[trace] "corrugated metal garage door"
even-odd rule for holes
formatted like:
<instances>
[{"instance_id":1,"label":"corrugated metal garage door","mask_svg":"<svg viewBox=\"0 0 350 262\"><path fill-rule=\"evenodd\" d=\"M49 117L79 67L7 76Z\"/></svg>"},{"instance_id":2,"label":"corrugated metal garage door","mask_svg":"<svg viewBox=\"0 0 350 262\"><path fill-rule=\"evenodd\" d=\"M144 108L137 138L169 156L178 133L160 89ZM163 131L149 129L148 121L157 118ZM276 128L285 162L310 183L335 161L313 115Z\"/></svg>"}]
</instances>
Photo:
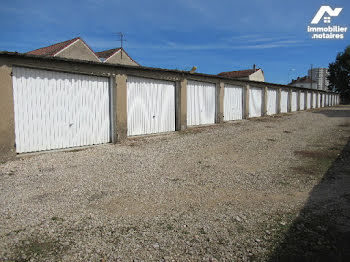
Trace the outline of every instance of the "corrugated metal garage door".
<instances>
[{"instance_id":1,"label":"corrugated metal garage door","mask_svg":"<svg viewBox=\"0 0 350 262\"><path fill-rule=\"evenodd\" d=\"M277 114L277 91L276 89L268 88L267 99L267 114L270 115Z\"/></svg>"},{"instance_id":2,"label":"corrugated metal garage door","mask_svg":"<svg viewBox=\"0 0 350 262\"><path fill-rule=\"evenodd\" d=\"M242 119L243 115L243 88L238 86L229 85L225 84L224 97L224 103L223 107L224 113L224 120L227 121L234 120L238 120Z\"/></svg>"},{"instance_id":3,"label":"corrugated metal garage door","mask_svg":"<svg viewBox=\"0 0 350 262\"><path fill-rule=\"evenodd\" d=\"M331 106L334 106L334 97L332 93L331 98Z\"/></svg>"},{"instance_id":4,"label":"corrugated metal garage door","mask_svg":"<svg viewBox=\"0 0 350 262\"><path fill-rule=\"evenodd\" d=\"M321 105L321 94L318 94L318 106L320 109Z\"/></svg>"},{"instance_id":5,"label":"corrugated metal garage door","mask_svg":"<svg viewBox=\"0 0 350 262\"><path fill-rule=\"evenodd\" d=\"M333 95L330 95L330 106L333 106Z\"/></svg>"},{"instance_id":6,"label":"corrugated metal garage door","mask_svg":"<svg viewBox=\"0 0 350 262\"><path fill-rule=\"evenodd\" d=\"M311 93L307 92L307 103L306 108L309 109L311 108L311 102L312 96L311 98Z\"/></svg>"},{"instance_id":7,"label":"corrugated metal garage door","mask_svg":"<svg viewBox=\"0 0 350 262\"><path fill-rule=\"evenodd\" d=\"M14 101L15 120L16 150L19 153L40 151L106 143L110 141L110 109L109 80L108 78L41 70L17 67L13 67L13 79Z\"/></svg>"},{"instance_id":8,"label":"corrugated metal garage door","mask_svg":"<svg viewBox=\"0 0 350 262\"><path fill-rule=\"evenodd\" d=\"M187 123L189 126L196 125L211 124L215 123L216 104L215 93L216 95L215 88L216 88L215 84L203 82L193 81L188 81L187 88Z\"/></svg>"},{"instance_id":9,"label":"corrugated metal garage door","mask_svg":"<svg viewBox=\"0 0 350 262\"><path fill-rule=\"evenodd\" d=\"M298 92L294 91L292 93L292 99L291 110L292 112L297 111L297 93Z\"/></svg>"},{"instance_id":10,"label":"corrugated metal garage door","mask_svg":"<svg viewBox=\"0 0 350 262\"><path fill-rule=\"evenodd\" d=\"M315 108L316 108L316 94L314 93L312 93L312 107Z\"/></svg>"},{"instance_id":11,"label":"corrugated metal garage door","mask_svg":"<svg viewBox=\"0 0 350 262\"><path fill-rule=\"evenodd\" d=\"M127 127L128 125L127 135L130 136L175 131L175 82L157 80L145 78L128 76L127 81Z\"/></svg>"},{"instance_id":12,"label":"corrugated metal garage door","mask_svg":"<svg viewBox=\"0 0 350 262\"><path fill-rule=\"evenodd\" d=\"M262 89L260 88L251 87L249 90L249 117L260 117L262 114Z\"/></svg>"},{"instance_id":13,"label":"corrugated metal garage door","mask_svg":"<svg viewBox=\"0 0 350 262\"><path fill-rule=\"evenodd\" d=\"M306 93L302 92L300 94L300 110L305 110L305 94Z\"/></svg>"},{"instance_id":14,"label":"corrugated metal garage door","mask_svg":"<svg viewBox=\"0 0 350 262\"><path fill-rule=\"evenodd\" d=\"M288 112L288 91L282 90L281 93L281 113L285 113Z\"/></svg>"},{"instance_id":15,"label":"corrugated metal garage door","mask_svg":"<svg viewBox=\"0 0 350 262\"><path fill-rule=\"evenodd\" d=\"M325 94L322 94L322 107L325 107Z\"/></svg>"}]
</instances>

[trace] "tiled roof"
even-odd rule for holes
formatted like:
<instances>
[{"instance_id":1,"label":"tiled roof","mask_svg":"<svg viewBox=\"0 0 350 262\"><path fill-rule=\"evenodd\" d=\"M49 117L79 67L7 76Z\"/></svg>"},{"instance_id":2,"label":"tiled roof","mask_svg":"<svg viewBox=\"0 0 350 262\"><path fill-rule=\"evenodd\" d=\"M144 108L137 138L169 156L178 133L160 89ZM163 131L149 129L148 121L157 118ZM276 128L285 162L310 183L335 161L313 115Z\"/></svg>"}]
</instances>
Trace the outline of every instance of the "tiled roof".
<instances>
[{"instance_id":1,"label":"tiled roof","mask_svg":"<svg viewBox=\"0 0 350 262\"><path fill-rule=\"evenodd\" d=\"M62 42L58 43L45 47L28 52L27 53L27 54L38 55L49 56L53 56L59 52L66 47L73 43L79 39L81 40L81 38L80 37L76 37L76 38Z\"/></svg>"},{"instance_id":2,"label":"tiled roof","mask_svg":"<svg viewBox=\"0 0 350 262\"><path fill-rule=\"evenodd\" d=\"M246 70L232 71L226 72L222 72L217 75L230 78L236 78L247 77L259 70L261 69L248 69Z\"/></svg>"},{"instance_id":3,"label":"tiled roof","mask_svg":"<svg viewBox=\"0 0 350 262\"><path fill-rule=\"evenodd\" d=\"M292 81L289 85L296 83L316 83L316 81L315 80L311 80L308 76L303 76L305 77L298 77L297 79L293 80Z\"/></svg>"},{"instance_id":4,"label":"tiled roof","mask_svg":"<svg viewBox=\"0 0 350 262\"><path fill-rule=\"evenodd\" d=\"M125 54L127 56L134 62L138 65L140 66L140 64L134 60L134 59L130 57L126 51L122 48L116 48L107 50L103 51L94 53L98 56L98 57L104 61L108 62L109 61L105 61L108 59L118 52L120 50L122 50L123 54Z\"/></svg>"},{"instance_id":5,"label":"tiled roof","mask_svg":"<svg viewBox=\"0 0 350 262\"><path fill-rule=\"evenodd\" d=\"M111 49L99 52L96 52L96 55L100 58L107 59L113 55L121 49L122 48L113 48L115 49Z\"/></svg>"}]
</instances>

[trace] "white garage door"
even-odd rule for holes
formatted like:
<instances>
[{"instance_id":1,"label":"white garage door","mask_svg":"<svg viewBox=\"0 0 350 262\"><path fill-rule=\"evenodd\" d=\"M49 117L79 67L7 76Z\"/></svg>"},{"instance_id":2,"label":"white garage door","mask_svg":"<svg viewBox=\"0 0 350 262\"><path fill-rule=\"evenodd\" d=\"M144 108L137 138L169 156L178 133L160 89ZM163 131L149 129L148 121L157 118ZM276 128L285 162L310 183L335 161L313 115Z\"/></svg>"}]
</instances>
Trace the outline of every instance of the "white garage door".
<instances>
[{"instance_id":1,"label":"white garage door","mask_svg":"<svg viewBox=\"0 0 350 262\"><path fill-rule=\"evenodd\" d=\"M225 84L224 97L224 121L237 120L238 120L242 119L243 115L243 88L238 86L229 85Z\"/></svg>"},{"instance_id":2,"label":"white garage door","mask_svg":"<svg viewBox=\"0 0 350 262\"><path fill-rule=\"evenodd\" d=\"M284 90L282 90L281 93L281 113L285 113L288 112L288 91Z\"/></svg>"},{"instance_id":3,"label":"white garage door","mask_svg":"<svg viewBox=\"0 0 350 262\"><path fill-rule=\"evenodd\" d=\"M322 107L325 107L326 106L326 102L325 101L326 97L325 94L322 94Z\"/></svg>"},{"instance_id":4,"label":"white garage door","mask_svg":"<svg viewBox=\"0 0 350 262\"><path fill-rule=\"evenodd\" d=\"M249 117L260 117L262 114L262 95L263 93L261 88L259 88L251 87L249 90Z\"/></svg>"},{"instance_id":5,"label":"white garage door","mask_svg":"<svg viewBox=\"0 0 350 262\"><path fill-rule=\"evenodd\" d=\"M135 77L128 76L127 81L127 127L128 125L127 135L130 136L175 131L175 84L174 82Z\"/></svg>"},{"instance_id":6,"label":"white garage door","mask_svg":"<svg viewBox=\"0 0 350 262\"><path fill-rule=\"evenodd\" d=\"M311 102L312 96L311 98L311 93L307 92L307 107L305 108L310 109L311 107Z\"/></svg>"},{"instance_id":7,"label":"white garage door","mask_svg":"<svg viewBox=\"0 0 350 262\"><path fill-rule=\"evenodd\" d=\"M291 110L292 112L297 111L297 93L298 92L294 91L292 93L292 99Z\"/></svg>"},{"instance_id":8,"label":"white garage door","mask_svg":"<svg viewBox=\"0 0 350 262\"><path fill-rule=\"evenodd\" d=\"M312 93L312 107L315 108L316 108L316 94L314 93Z\"/></svg>"},{"instance_id":9,"label":"white garage door","mask_svg":"<svg viewBox=\"0 0 350 262\"><path fill-rule=\"evenodd\" d=\"M40 151L106 143L110 141L110 109L109 80L108 78L41 70L16 67L13 67L13 82L15 121L16 151L19 153Z\"/></svg>"},{"instance_id":10,"label":"white garage door","mask_svg":"<svg viewBox=\"0 0 350 262\"><path fill-rule=\"evenodd\" d=\"M300 110L305 110L305 94L306 93L302 92L300 94Z\"/></svg>"},{"instance_id":11,"label":"white garage door","mask_svg":"<svg viewBox=\"0 0 350 262\"><path fill-rule=\"evenodd\" d=\"M276 89L268 88L267 99L267 114L270 115L277 114L277 91Z\"/></svg>"},{"instance_id":12,"label":"white garage door","mask_svg":"<svg viewBox=\"0 0 350 262\"><path fill-rule=\"evenodd\" d=\"M215 119L216 105L215 100L215 88L216 88L215 84L203 82L193 81L188 81L187 88L187 123L189 126L196 125L211 124L215 123Z\"/></svg>"},{"instance_id":13,"label":"white garage door","mask_svg":"<svg viewBox=\"0 0 350 262\"><path fill-rule=\"evenodd\" d=\"M330 106L333 106L333 95L330 95Z\"/></svg>"},{"instance_id":14,"label":"white garage door","mask_svg":"<svg viewBox=\"0 0 350 262\"><path fill-rule=\"evenodd\" d=\"M318 107L321 107L321 95L319 92L318 97Z\"/></svg>"}]
</instances>

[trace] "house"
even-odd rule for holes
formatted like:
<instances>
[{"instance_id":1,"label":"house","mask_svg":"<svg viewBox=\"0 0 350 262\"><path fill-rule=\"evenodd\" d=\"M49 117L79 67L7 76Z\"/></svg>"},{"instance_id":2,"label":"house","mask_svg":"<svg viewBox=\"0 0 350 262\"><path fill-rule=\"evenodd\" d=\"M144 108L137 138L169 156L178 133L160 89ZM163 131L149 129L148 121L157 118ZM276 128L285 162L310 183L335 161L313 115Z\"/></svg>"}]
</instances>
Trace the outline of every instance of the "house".
<instances>
[{"instance_id":1,"label":"house","mask_svg":"<svg viewBox=\"0 0 350 262\"><path fill-rule=\"evenodd\" d=\"M78 37L69 40L31 51L27 52L27 54L52 57L57 57L82 60L97 62L106 62L116 64L135 65L139 65L136 61L131 58L122 48L117 48L95 53L85 42L82 38Z\"/></svg>"},{"instance_id":2,"label":"house","mask_svg":"<svg viewBox=\"0 0 350 262\"><path fill-rule=\"evenodd\" d=\"M221 76L236 79L248 80L255 81L265 82L264 76L264 74L261 68L259 68L257 69L255 64L254 64L252 69L242 70L236 71L222 72L217 75Z\"/></svg>"},{"instance_id":3,"label":"house","mask_svg":"<svg viewBox=\"0 0 350 262\"><path fill-rule=\"evenodd\" d=\"M293 86L305 88L312 89L317 89L317 82L313 80L307 76L303 76L305 77L299 77L287 85Z\"/></svg>"},{"instance_id":4,"label":"house","mask_svg":"<svg viewBox=\"0 0 350 262\"><path fill-rule=\"evenodd\" d=\"M98 57L90 47L80 37L76 37L76 38L62 42L28 52L26 54L45 56L57 57L75 59L91 61L97 62L101 60Z\"/></svg>"},{"instance_id":5,"label":"house","mask_svg":"<svg viewBox=\"0 0 350 262\"><path fill-rule=\"evenodd\" d=\"M114 48L116 49L111 49L99 52L96 52L96 54L102 62L117 64L134 65L140 65L130 57L123 48Z\"/></svg>"}]
</instances>

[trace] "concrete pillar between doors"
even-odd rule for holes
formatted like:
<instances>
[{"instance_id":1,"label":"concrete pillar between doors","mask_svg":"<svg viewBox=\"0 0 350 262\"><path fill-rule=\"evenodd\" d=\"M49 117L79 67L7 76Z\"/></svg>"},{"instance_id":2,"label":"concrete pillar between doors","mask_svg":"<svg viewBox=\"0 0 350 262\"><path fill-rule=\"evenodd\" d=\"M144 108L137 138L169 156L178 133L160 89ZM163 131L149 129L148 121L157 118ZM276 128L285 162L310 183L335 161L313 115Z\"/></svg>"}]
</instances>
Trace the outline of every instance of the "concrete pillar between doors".
<instances>
[{"instance_id":1,"label":"concrete pillar between doors","mask_svg":"<svg viewBox=\"0 0 350 262\"><path fill-rule=\"evenodd\" d=\"M248 83L245 87L244 85L244 97L243 95L244 103L244 113L243 117L244 119L248 119L249 117L249 91L250 87Z\"/></svg>"},{"instance_id":2,"label":"concrete pillar between doors","mask_svg":"<svg viewBox=\"0 0 350 262\"><path fill-rule=\"evenodd\" d=\"M266 116L267 115L267 111L268 95L268 88L266 85L263 89L263 99L262 116Z\"/></svg>"},{"instance_id":3,"label":"concrete pillar between doors","mask_svg":"<svg viewBox=\"0 0 350 262\"><path fill-rule=\"evenodd\" d=\"M224 87L225 86L224 82L220 82L219 84L216 84L217 96L217 107L216 105L217 110L216 119L216 123L223 123L224 121L224 90L225 92Z\"/></svg>"},{"instance_id":4,"label":"concrete pillar between doors","mask_svg":"<svg viewBox=\"0 0 350 262\"><path fill-rule=\"evenodd\" d=\"M287 108L287 112L292 112L292 94L293 90L290 88L289 87L288 94L288 99Z\"/></svg>"},{"instance_id":5,"label":"concrete pillar between doors","mask_svg":"<svg viewBox=\"0 0 350 262\"><path fill-rule=\"evenodd\" d=\"M126 139L127 137L127 76L123 74L118 74L115 78L115 93L114 91L115 101L114 111L115 119L115 134L114 141L116 142L120 142Z\"/></svg>"},{"instance_id":6,"label":"concrete pillar between doors","mask_svg":"<svg viewBox=\"0 0 350 262\"><path fill-rule=\"evenodd\" d=\"M180 121L180 130L183 130L187 129L187 79L182 79L179 83L180 88L179 91L179 96L180 118L179 123Z\"/></svg>"}]
</instances>

